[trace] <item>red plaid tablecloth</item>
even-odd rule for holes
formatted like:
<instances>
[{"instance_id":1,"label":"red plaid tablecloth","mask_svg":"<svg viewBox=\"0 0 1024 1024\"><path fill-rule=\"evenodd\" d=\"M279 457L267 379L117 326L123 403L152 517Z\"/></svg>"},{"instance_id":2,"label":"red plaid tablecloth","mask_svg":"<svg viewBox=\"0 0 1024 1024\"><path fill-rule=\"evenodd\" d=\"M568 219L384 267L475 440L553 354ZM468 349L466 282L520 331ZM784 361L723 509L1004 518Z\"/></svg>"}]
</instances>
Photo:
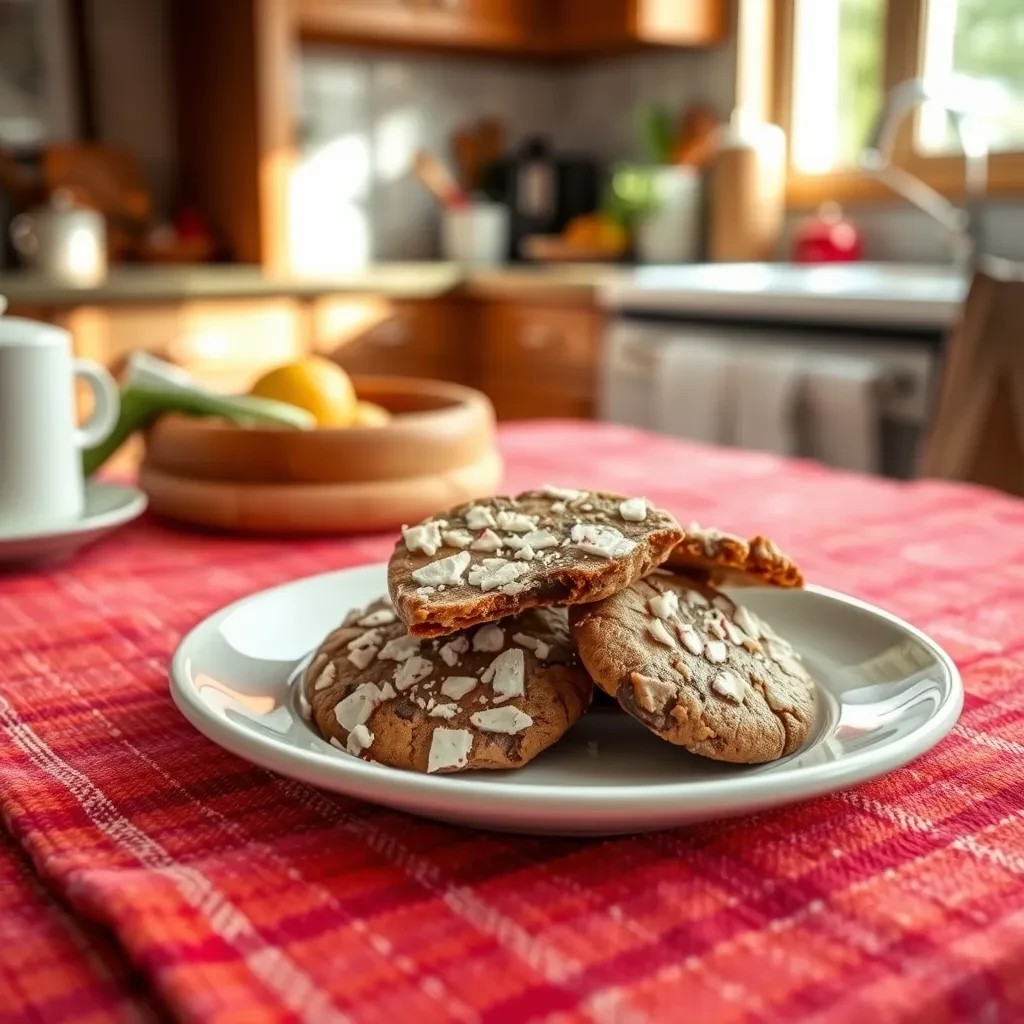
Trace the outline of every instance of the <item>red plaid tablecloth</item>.
<instances>
[{"instance_id":1,"label":"red plaid tablecloth","mask_svg":"<svg viewBox=\"0 0 1024 1024\"><path fill-rule=\"evenodd\" d=\"M216 538L141 522L52 571L0 579L0 804L7 833L0 845L0 1021L207 1019L235 1021L482 1022L815 1021L1024 1021L1024 503L977 489L933 483L902 485L838 474L766 455L708 450L622 428L581 424L528 424L503 430L509 491L552 480L644 494L680 516L744 532L765 530L802 561L810 578L884 605L932 634L956 658L968 688L964 715L951 736L911 766L855 790L758 816L652 835L604 840L566 840L474 833L330 795L255 768L223 752L192 730L171 705L166 677L169 656L186 629L227 601L286 579L384 558L393 542L386 536L295 542Z\"/></svg>"}]
</instances>

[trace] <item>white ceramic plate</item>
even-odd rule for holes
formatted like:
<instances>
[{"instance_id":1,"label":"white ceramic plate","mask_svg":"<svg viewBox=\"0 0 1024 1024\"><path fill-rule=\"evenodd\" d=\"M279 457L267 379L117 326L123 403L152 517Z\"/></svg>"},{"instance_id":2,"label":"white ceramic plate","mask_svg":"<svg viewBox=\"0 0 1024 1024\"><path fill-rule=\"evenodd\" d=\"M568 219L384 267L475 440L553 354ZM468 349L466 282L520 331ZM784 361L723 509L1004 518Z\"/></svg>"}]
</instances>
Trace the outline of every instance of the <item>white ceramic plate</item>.
<instances>
[{"instance_id":1,"label":"white ceramic plate","mask_svg":"<svg viewBox=\"0 0 1024 1024\"><path fill-rule=\"evenodd\" d=\"M804 748L785 759L762 766L735 766L701 759L658 739L625 714L614 710L589 712L566 737L523 769L426 776L365 762L326 744L302 716L293 682L309 653L349 610L385 593L385 566L376 565L304 578L245 598L211 615L186 636L171 661L171 692L180 710L202 733L226 749L254 763L311 784L417 814L476 827L556 834L614 834L656 829L761 810L852 786L900 766L932 747L954 725L963 704L962 682L952 661L934 642L898 618L864 603L823 589L743 591L743 601L795 644L820 686L817 719Z\"/></svg>"},{"instance_id":2,"label":"white ceramic plate","mask_svg":"<svg viewBox=\"0 0 1024 1024\"><path fill-rule=\"evenodd\" d=\"M147 507L146 495L135 487L88 480L85 484L85 507L83 517L71 523L45 529L27 529L5 532L0 527L0 567L17 567L63 560L108 532L137 518Z\"/></svg>"}]
</instances>

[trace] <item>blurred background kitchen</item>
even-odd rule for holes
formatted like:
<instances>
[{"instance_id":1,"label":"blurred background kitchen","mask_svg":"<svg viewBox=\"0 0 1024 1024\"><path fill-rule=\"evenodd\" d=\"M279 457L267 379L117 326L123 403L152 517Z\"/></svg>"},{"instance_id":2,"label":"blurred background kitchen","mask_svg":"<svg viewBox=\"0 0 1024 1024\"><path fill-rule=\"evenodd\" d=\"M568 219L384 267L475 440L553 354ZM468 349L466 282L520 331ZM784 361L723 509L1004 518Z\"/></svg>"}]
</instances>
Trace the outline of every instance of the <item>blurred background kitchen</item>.
<instances>
[{"instance_id":1,"label":"blurred background kitchen","mask_svg":"<svg viewBox=\"0 0 1024 1024\"><path fill-rule=\"evenodd\" d=\"M472 385L489 395L500 419L567 417L609 419L700 440L812 457L831 465L900 477L914 476L932 416L939 366L979 254L1024 260L1024 4L1013 0L0 0L0 289L12 313L65 326L78 352L118 372L139 348L176 364L203 385L243 393L268 370L317 353L353 373L437 378ZM983 371L992 407L1005 403L997 465L956 472L1024 493L1024 372L988 359L983 370L968 362L965 393Z\"/></svg>"}]
</instances>

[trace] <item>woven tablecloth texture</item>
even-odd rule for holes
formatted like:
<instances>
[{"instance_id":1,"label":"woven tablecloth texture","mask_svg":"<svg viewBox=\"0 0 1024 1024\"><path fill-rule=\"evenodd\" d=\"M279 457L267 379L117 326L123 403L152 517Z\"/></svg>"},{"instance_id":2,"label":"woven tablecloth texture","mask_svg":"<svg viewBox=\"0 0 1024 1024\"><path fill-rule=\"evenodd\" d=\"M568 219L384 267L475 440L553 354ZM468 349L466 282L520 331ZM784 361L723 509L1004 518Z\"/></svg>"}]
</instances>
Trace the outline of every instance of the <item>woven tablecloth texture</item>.
<instances>
[{"instance_id":1,"label":"woven tablecloth texture","mask_svg":"<svg viewBox=\"0 0 1024 1024\"><path fill-rule=\"evenodd\" d=\"M627 838L571 840L480 833L437 824L320 791L251 766L201 738L172 706L167 687L167 661L184 632L223 603L284 580L386 558L392 537L291 541L213 537L142 521L53 570L0 578L0 805L7 834L0 843L0 1021L153 1020L429 1022L862 1021L1024 1021L1024 503L983 490L930 482L900 484L851 476L762 454L718 451L604 424L531 423L502 429L508 492L548 482L643 494L680 517L744 533L767 532L799 559L810 579L878 603L930 633L957 660L968 690L963 716L950 737L910 766L847 792L752 817Z\"/></svg>"}]
</instances>

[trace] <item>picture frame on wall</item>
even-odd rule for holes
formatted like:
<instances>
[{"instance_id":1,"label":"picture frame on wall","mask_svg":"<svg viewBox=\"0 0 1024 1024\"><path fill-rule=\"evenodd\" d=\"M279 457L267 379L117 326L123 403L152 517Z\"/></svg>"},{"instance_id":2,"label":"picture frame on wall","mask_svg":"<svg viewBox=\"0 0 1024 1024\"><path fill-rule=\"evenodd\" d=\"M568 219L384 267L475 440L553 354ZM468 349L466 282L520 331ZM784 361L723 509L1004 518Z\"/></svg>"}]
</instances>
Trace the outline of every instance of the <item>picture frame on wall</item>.
<instances>
[{"instance_id":1,"label":"picture frame on wall","mask_svg":"<svg viewBox=\"0 0 1024 1024\"><path fill-rule=\"evenodd\" d=\"M72 20L69 0L0 0L0 145L14 152L33 152L52 142L67 141L77 137L79 126L75 98L75 62L72 41Z\"/></svg>"}]
</instances>

